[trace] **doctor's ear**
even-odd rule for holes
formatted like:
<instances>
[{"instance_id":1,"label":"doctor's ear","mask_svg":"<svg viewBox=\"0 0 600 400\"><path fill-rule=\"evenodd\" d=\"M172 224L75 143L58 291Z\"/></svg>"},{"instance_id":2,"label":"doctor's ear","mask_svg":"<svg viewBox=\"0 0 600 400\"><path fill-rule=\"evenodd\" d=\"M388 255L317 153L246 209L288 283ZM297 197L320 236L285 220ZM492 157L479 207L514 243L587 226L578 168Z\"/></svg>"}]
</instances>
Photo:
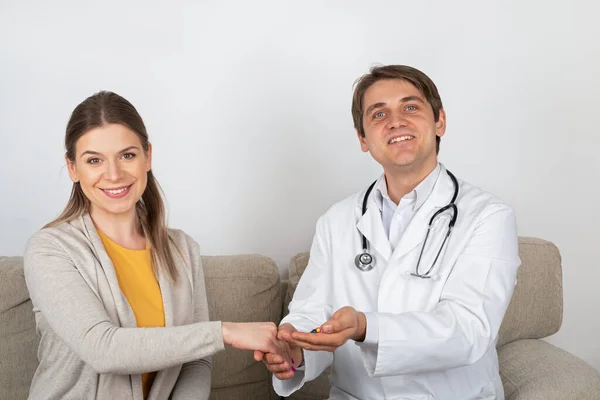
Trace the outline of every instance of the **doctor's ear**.
<instances>
[{"instance_id":1,"label":"doctor's ear","mask_svg":"<svg viewBox=\"0 0 600 400\"><path fill-rule=\"evenodd\" d=\"M368 152L369 150L369 148L364 136L363 137L358 129L356 129L357 136L359 140L362 152Z\"/></svg>"},{"instance_id":2,"label":"doctor's ear","mask_svg":"<svg viewBox=\"0 0 600 400\"><path fill-rule=\"evenodd\" d=\"M446 115L444 109L440 109L439 114L438 120L436 123L436 134L439 138L440 137L444 136L446 128Z\"/></svg>"}]
</instances>

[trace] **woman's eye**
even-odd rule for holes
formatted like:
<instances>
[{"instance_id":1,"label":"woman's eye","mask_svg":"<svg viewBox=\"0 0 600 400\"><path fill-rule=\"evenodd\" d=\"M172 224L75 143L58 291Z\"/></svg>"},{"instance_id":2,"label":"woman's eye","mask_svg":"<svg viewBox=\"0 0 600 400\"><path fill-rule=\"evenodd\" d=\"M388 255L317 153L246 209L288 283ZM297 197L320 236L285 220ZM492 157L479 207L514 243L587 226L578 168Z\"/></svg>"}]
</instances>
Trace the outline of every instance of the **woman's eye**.
<instances>
[{"instance_id":1,"label":"woman's eye","mask_svg":"<svg viewBox=\"0 0 600 400\"><path fill-rule=\"evenodd\" d=\"M96 164L100 162L100 160L101 159L93 157L95 158L91 158L86 161L90 164Z\"/></svg>"},{"instance_id":2,"label":"woman's eye","mask_svg":"<svg viewBox=\"0 0 600 400\"><path fill-rule=\"evenodd\" d=\"M125 153L124 155L123 153L123 158L126 159L131 159L135 157L135 154L133 153Z\"/></svg>"}]
</instances>

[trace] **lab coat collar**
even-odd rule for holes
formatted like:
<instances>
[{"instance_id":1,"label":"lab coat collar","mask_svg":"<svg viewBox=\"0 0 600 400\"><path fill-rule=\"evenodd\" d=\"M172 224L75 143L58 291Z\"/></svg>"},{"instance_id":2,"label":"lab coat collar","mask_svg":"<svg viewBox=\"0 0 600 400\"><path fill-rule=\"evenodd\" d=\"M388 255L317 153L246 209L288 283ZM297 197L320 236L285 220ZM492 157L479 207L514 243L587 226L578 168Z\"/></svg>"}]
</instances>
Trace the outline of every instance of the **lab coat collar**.
<instances>
[{"instance_id":1,"label":"lab coat collar","mask_svg":"<svg viewBox=\"0 0 600 400\"><path fill-rule=\"evenodd\" d=\"M390 243L384 228L380 210L377 206L375 196L370 195L367 204L367 209L365 213L359 220L357 224L358 230L366 237L367 241L368 251L372 253L373 249L387 261L390 257L392 252ZM362 204L364 197L364 192L360 199L359 212L362 212Z\"/></svg>"},{"instance_id":2,"label":"lab coat collar","mask_svg":"<svg viewBox=\"0 0 600 400\"><path fill-rule=\"evenodd\" d=\"M434 213L446 205L451 201L454 191L454 185L444 166L440 164L441 170L438 176L431 194L415 214L402 236L392 256L395 259L399 259L424 242L429 227L429 223Z\"/></svg>"},{"instance_id":3,"label":"lab coat collar","mask_svg":"<svg viewBox=\"0 0 600 400\"><path fill-rule=\"evenodd\" d=\"M368 245L375 250L388 262L391 257L395 258L400 258L423 242L427 231L430 219L437 210L449 203L454 192L454 185L443 164L439 163L440 170L435 181L432 192L427 198L414 216L403 235L395 250L392 255L391 247L389 240L385 233L380 210L377 204L376 196L370 195L367 204L367 210L363 216L359 218L357 225L358 230L367 238ZM362 212L363 193L358 200L359 213ZM382 175L378 180L385 179Z\"/></svg>"}]
</instances>

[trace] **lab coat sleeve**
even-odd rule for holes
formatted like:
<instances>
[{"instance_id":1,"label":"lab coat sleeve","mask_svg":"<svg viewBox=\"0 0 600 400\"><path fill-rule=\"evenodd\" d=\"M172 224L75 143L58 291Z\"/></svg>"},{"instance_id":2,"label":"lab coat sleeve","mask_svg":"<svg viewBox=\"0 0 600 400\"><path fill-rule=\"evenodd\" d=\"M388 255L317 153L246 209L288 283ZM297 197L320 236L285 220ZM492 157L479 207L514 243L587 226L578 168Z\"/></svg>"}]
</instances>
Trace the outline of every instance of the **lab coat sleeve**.
<instances>
[{"instance_id":1,"label":"lab coat sleeve","mask_svg":"<svg viewBox=\"0 0 600 400\"><path fill-rule=\"evenodd\" d=\"M506 205L496 204L487 206L475 226L474 230L463 251L458 257L442 291L438 306L430 312L408 312L400 314L377 313L378 333L378 346L357 344L361 347L364 364L370 376L384 376L438 371L471 364L479 360L496 342L499 329L516 283L516 274L520 264L516 223L513 210ZM376 362L372 365L372 361L374 351Z\"/></svg>"},{"instance_id":2,"label":"lab coat sleeve","mask_svg":"<svg viewBox=\"0 0 600 400\"><path fill-rule=\"evenodd\" d=\"M331 299L329 297L332 273L330 262L330 239L329 230L323 216L317 223L316 233L311 247L309 263L300 280L289 307L289 314L282 320L280 324L289 323L302 332L308 332L321 325L333 315ZM273 386L277 394L281 396L288 396L302 387L305 383L318 377L333 361L333 354L325 351L314 351L304 350L304 367L296 371L294 378L287 380L280 380L273 376Z\"/></svg>"}]
</instances>

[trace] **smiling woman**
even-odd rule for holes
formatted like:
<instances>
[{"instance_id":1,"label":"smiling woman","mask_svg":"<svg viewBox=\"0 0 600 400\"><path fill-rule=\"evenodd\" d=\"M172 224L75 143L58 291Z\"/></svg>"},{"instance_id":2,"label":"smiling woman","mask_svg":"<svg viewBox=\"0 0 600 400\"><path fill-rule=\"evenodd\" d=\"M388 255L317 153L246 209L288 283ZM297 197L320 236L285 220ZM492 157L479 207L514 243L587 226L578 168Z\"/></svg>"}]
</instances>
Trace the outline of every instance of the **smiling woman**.
<instances>
[{"instance_id":1,"label":"smiling woman","mask_svg":"<svg viewBox=\"0 0 600 400\"><path fill-rule=\"evenodd\" d=\"M289 361L288 347L276 340L277 328L273 323L234 323L209 320L203 272L198 244L182 231L167 228L164 204L159 186L152 172L152 149L145 126L136 109L124 98L112 92L100 92L88 98L75 108L68 123L65 140L67 166L73 186L69 201L61 215L34 235L27 244L24 263L26 280L34 308L38 333L41 337L38 353L39 363L31 385L29 399L111 399L209 399L211 385L211 356L224 348L225 343L239 349L277 353Z\"/></svg>"},{"instance_id":2,"label":"smiling woman","mask_svg":"<svg viewBox=\"0 0 600 400\"><path fill-rule=\"evenodd\" d=\"M56 226L88 212L98 229L114 237L118 235L123 245L135 248L144 247L147 239L155 266L162 265L172 280L176 280L176 271L171 250L168 244L168 234L164 217L165 211L158 184L151 171L151 157L152 149L144 123L132 104L117 94L109 92L101 92L88 98L76 107L69 121L65 138L66 158L70 177L73 182L71 197L63 213L47 226ZM120 235L111 228L113 224L108 221L116 218L130 222L128 235Z\"/></svg>"}]
</instances>

